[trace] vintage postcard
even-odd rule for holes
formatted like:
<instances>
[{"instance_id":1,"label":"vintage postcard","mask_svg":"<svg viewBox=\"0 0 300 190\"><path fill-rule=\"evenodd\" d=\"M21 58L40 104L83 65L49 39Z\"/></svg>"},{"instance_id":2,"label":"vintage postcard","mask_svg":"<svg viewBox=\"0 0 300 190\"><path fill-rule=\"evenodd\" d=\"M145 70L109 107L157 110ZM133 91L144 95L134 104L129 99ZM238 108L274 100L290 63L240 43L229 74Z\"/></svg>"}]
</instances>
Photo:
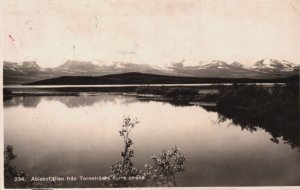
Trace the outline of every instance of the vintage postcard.
<instances>
[{"instance_id":1,"label":"vintage postcard","mask_svg":"<svg viewBox=\"0 0 300 190\"><path fill-rule=\"evenodd\" d=\"M300 0L270 0L262 1L240 0L89 0L3 0L2 5L2 77L1 125L3 130L1 176L2 187L6 189L74 188L159 187L235 187L266 187L295 189L300 183L299 77L300 51Z\"/></svg>"}]
</instances>

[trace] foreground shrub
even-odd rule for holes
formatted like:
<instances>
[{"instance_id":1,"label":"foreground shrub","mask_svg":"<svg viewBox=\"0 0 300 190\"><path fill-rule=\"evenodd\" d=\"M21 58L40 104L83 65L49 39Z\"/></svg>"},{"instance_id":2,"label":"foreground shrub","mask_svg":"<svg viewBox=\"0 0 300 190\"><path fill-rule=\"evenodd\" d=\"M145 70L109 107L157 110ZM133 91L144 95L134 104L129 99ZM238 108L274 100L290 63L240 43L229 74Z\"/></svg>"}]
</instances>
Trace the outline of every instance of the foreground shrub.
<instances>
[{"instance_id":1,"label":"foreground shrub","mask_svg":"<svg viewBox=\"0 0 300 190\"><path fill-rule=\"evenodd\" d=\"M124 149L121 154L123 161L113 165L111 169L112 174L109 176L112 182L112 187L121 187L144 186L176 186L176 174L184 171L184 163L186 159L176 146L169 151L163 150L158 158L155 154L150 158L154 161L153 165L149 164L145 164L146 171L141 170L136 168L132 160L134 156L134 152L131 148L133 142L130 137L130 133L133 128L139 123L136 119L132 119L128 117L123 120L123 124L121 129L119 132L120 136L123 137L124 145ZM138 183L129 179L132 177L141 177L142 181Z\"/></svg>"},{"instance_id":2,"label":"foreground shrub","mask_svg":"<svg viewBox=\"0 0 300 190\"><path fill-rule=\"evenodd\" d=\"M8 145L5 150L4 153L4 183L6 188L16 188L15 179L18 178L25 178L26 176L25 172L16 168L17 167L13 167L11 163L17 156L14 152L13 146L9 145ZM25 186L25 183L24 184Z\"/></svg>"},{"instance_id":3,"label":"foreground shrub","mask_svg":"<svg viewBox=\"0 0 300 190\"><path fill-rule=\"evenodd\" d=\"M113 173L109 176L112 182L112 186L116 187L121 186L131 186L131 181L128 179L131 177L135 177L139 175L142 176L143 174L141 170L135 168L133 163L131 159L134 157L134 151L130 147L134 144L129 136L131 131L138 123L137 119L132 119L128 117L123 120L123 124L121 129L122 130L118 131L121 137L123 137L124 145L124 149L121 153L123 160L122 162L119 162L115 164L111 167L111 172Z\"/></svg>"},{"instance_id":4,"label":"foreground shrub","mask_svg":"<svg viewBox=\"0 0 300 190\"><path fill-rule=\"evenodd\" d=\"M154 161L153 165L144 164L146 165L144 165L147 170L144 174L146 182L151 186L153 185L156 186L176 186L176 174L179 172L184 172L185 168L184 169L185 156L179 152L179 150L176 146L169 151L163 150L161 153L159 157L158 157L154 155L150 158Z\"/></svg>"}]
</instances>

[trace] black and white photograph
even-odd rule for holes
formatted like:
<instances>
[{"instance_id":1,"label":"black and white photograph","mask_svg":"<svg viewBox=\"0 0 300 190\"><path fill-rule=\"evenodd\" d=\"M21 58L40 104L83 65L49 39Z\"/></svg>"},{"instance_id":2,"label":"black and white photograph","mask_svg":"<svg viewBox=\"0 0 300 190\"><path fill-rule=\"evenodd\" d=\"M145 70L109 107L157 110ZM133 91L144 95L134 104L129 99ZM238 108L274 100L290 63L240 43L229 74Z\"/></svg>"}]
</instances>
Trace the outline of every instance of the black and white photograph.
<instances>
[{"instance_id":1,"label":"black and white photograph","mask_svg":"<svg viewBox=\"0 0 300 190\"><path fill-rule=\"evenodd\" d=\"M295 188L300 186L299 70L300 64L300 0L2 0L1 5L2 74L1 129L3 133L1 140L2 162L0 176L2 188L7 189L124 188L203 187L260 187Z\"/></svg>"}]
</instances>

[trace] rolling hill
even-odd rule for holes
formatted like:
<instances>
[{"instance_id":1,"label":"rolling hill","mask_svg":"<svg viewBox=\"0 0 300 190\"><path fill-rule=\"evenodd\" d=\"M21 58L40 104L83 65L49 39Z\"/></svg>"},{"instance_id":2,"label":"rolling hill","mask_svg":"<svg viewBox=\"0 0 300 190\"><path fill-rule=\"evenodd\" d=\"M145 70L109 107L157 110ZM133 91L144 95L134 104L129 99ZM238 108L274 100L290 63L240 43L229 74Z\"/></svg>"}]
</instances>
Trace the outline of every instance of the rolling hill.
<instances>
[{"instance_id":1,"label":"rolling hill","mask_svg":"<svg viewBox=\"0 0 300 190\"><path fill-rule=\"evenodd\" d=\"M191 77L171 76L151 74L143 73L132 72L128 73L117 74L101 76L94 77L96 76L66 76L55 78L38 81L25 84L28 85L95 85L118 84L189 84L222 83L236 83L234 82L241 83L275 83L290 82L299 83L299 77L298 75L285 78L275 79L262 79L240 78L205 78Z\"/></svg>"}]
</instances>

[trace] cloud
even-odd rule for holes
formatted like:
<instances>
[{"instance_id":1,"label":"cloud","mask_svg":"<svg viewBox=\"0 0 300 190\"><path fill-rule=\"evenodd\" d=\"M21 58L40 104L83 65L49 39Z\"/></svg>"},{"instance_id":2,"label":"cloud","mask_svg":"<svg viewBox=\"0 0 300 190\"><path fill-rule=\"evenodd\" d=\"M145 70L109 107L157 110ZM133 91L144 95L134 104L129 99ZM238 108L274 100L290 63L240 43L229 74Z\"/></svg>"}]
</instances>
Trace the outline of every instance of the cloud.
<instances>
[{"instance_id":1,"label":"cloud","mask_svg":"<svg viewBox=\"0 0 300 190\"><path fill-rule=\"evenodd\" d=\"M11 35L15 40L13 44L8 36L4 41L4 59L16 61L35 60L43 67L56 66L70 59L87 60L101 60L110 61L116 59L125 59L122 61L132 61L157 65L179 61L183 59L192 60L196 63L200 61L216 59L227 61L238 61L246 64L250 64L259 59L266 57L288 60L300 64L300 40L298 36L300 32L300 13L287 1L276 0L272 1L176 1L136 1L32 1L28 2L18 1L6 1L4 12L4 36ZM76 46L75 51L72 46Z\"/></svg>"}]
</instances>

